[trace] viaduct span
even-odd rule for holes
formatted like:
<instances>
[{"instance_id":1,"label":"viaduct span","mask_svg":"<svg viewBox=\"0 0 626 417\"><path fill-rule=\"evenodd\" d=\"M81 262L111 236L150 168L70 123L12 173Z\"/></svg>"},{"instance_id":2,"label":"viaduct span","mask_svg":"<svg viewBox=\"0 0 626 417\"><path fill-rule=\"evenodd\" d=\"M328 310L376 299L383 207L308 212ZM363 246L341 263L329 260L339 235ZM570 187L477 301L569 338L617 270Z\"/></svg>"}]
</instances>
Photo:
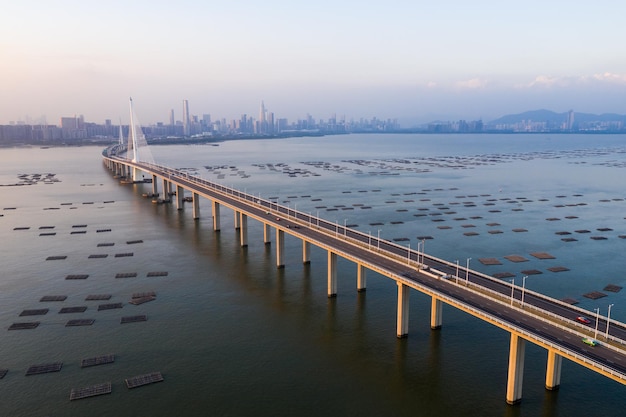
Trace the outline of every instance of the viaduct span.
<instances>
[{"instance_id":1,"label":"viaduct span","mask_svg":"<svg viewBox=\"0 0 626 417\"><path fill-rule=\"evenodd\" d=\"M526 343L533 343L547 350L547 361L545 387L549 390L559 389L562 360L567 359L618 382L626 385L626 324L605 318L597 315L589 326L577 322L576 317L589 313L582 309L470 269L426 254L422 251L411 249L296 210L289 207L160 165L120 157L116 154L124 148L117 145L103 151L103 164L125 183L137 182L142 173L150 175L152 180L152 193L158 196L158 183L162 184L162 193L166 202L170 195L175 197L177 208L182 209L184 201L191 201L193 219L200 218L200 197L211 201L211 213L214 231L219 231L222 208L226 207L233 211L242 247L248 245L248 220L253 219L263 224L263 241L269 245L273 229L275 233L276 266L284 268L285 234L294 236L302 241L302 262L309 263L311 244L327 251L327 291L329 298L337 295L337 260L340 256L353 262L357 265L357 291L366 291L368 269L395 281L397 285L397 338L408 336L410 290L418 291L431 297L430 327L435 331L443 325L442 308L444 303L461 310L510 333L510 342L506 400L511 405L521 401L525 351ZM597 345L592 347L582 342L583 338L596 340L599 327L602 331Z\"/></svg>"}]
</instances>

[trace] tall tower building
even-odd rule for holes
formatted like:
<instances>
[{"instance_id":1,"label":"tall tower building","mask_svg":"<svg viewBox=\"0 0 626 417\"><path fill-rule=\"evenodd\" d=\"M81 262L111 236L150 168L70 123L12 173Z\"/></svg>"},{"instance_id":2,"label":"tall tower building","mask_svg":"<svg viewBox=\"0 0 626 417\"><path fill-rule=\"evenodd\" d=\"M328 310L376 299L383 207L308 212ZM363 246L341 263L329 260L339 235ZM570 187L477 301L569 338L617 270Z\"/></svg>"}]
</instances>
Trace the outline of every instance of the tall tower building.
<instances>
[{"instance_id":1,"label":"tall tower building","mask_svg":"<svg viewBox=\"0 0 626 417\"><path fill-rule=\"evenodd\" d=\"M261 101L259 117L259 132L257 133L267 133L267 129L266 110L264 105L264 101Z\"/></svg>"},{"instance_id":2,"label":"tall tower building","mask_svg":"<svg viewBox=\"0 0 626 417\"><path fill-rule=\"evenodd\" d=\"M183 100L183 134L186 136L190 136L191 132L191 121L190 117L188 100Z\"/></svg>"},{"instance_id":3,"label":"tall tower building","mask_svg":"<svg viewBox=\"0 0 626 417\"><path fill-rule=\"evenodd\" d=\"M170 114L170 126L174 126L175 124L175 120L174 109L171 109Z\"/></svg>"},{"instance_id":4,"label":"tall tower building","mask_svg":"<svg viewBox=\"0 0 626 417\"><path fill-rule=\"evenodd\" d=\"M567 119L567 130L573 130L574 126L574 112L575 111L571 110L568 112Z\"/></svg>"}]
</instances>

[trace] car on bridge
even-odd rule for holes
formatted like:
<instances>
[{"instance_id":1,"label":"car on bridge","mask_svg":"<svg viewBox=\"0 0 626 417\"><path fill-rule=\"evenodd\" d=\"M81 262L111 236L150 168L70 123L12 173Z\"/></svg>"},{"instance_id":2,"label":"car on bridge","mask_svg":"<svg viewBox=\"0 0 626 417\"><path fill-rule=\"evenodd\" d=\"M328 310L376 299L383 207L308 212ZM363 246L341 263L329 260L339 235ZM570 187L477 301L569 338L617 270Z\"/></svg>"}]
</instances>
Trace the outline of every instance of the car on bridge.
<instances>
[{"instance_id":1,"label":"car on bridge","mask_svg":"<svg viewBox=\"0 0 626 417\"><path fill-rule=\"evenodd\" d=\"M598 345L598 341L597 341L594 339L587 337L586 337L582 339L582 342L590 346L594 347Z\"/></svg>"},{"instance_id":2,"label":"car on bridge","mask_svg":"<svg viewBox=\"0 0 626 417\"><path fill-rule=\"evenodd\" d=\"M576 317L576 320L584 324L589 324L592 322L589 319L584 316L580 316Z\"/></svg>"}]
</instances>

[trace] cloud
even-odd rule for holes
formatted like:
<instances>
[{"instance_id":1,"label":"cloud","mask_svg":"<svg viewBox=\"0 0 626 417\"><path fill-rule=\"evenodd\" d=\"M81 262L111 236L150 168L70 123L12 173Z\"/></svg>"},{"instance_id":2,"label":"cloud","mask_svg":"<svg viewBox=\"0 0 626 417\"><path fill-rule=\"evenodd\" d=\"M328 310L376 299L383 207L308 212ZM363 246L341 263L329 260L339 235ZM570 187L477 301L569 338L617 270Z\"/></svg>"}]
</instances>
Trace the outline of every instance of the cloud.
<instances>
[{"instance_id":1,"label":"cloud","mask_svg":"<svg viewBox=\"0 0 626 417\"><path fill-rule=\"evenodd\" d=\"M626 85L626 74L616 74L614 73L607 72L591 75L587 75L563 77L544 75L539 75L531 82L524 84L517 85L516 87L520 89L529 88L546 88L561 87L584 86L594 83L619 84Z\"/></svg>"},{"instance_id":2,"label":"cloud","mask_svg":"<svg viewBox=\"0 0 626 417\"><path fill-rule=\"evenodd\" d=\"M606 82L618 84L626 84L626 74L616 74L608 72L604 72L606 73L599 74L595 74L593 75L593 79L603 82Z\"/></svg>"},{"instance_id":3,"label":"cloud","mask_svg":"<svg viewBox=\"0 0 626 417\"><path fill-rule=\"evenodd\" d=\"M487 83L488 83L487 80L476 78L457 82L456 85L458 88L469 89L480 89L486 87Z\"/></svg>"}]
</instances>

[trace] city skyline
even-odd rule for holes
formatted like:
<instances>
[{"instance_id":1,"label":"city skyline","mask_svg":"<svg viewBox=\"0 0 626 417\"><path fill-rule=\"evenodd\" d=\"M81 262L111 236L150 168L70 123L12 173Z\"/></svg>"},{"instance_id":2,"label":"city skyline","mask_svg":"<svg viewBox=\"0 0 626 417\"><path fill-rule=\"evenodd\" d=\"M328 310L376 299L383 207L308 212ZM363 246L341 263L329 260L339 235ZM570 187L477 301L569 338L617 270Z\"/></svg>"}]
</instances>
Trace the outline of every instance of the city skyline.
<instances>
[{"instance_id":1,"label":"city skyline","mask_svg":"<svg viewBox=\"0 0 626 417\"><path fill-rule=\"evenodd\" d=\"M336 116L398 118L403 125L426 123L433 120L488 119L533 108L548 108L564 112L572 108L588 113L625 112L626 60L618 52L626 31L621 21L626 5L602 0L590 7L580 1L541 2L532 0L516 5L484 0L469 4L456 0L437 2L393 2L377 6L348 1L337 4L324 0L313 5L271 0L261 3L243 0L234 3L208 4L185 0L179 2L113 1L102 4L62 0L54 1L13 2L4 6L0 23L0 124L44 118L51 124L66 115L83 114L87 120L120 119L127 124L126 98L132 95L145 125L168 120L171 107L181 120L179 103L184 99L201 113L219 114L228 119L240 118L242 108L255 115L260 100L270 103L275 113L294 120L310 112L320 118Z\"/></svg>"}]
</instances>

